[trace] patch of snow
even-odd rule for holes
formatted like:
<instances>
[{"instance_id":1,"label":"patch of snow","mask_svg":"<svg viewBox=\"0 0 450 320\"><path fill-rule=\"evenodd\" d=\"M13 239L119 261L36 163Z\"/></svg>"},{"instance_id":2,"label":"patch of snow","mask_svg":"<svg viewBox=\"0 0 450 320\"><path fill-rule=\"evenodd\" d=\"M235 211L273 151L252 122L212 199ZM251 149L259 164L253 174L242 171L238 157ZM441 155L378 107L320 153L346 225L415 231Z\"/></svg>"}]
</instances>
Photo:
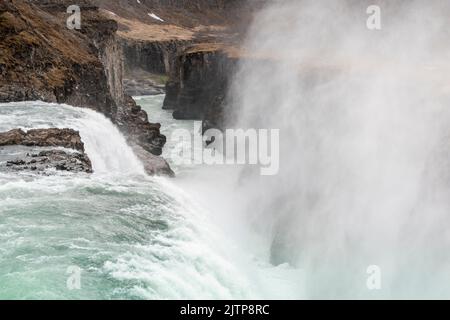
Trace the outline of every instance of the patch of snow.
<instances>
[{"instance_id":1,"label":"patch of snow","mask_svg":"<svg viewBox=\"0 0 450 320\"><path fill-rule=\"evenodd\" d=\"M148 13L148 15L152 18L162 22L163 22L165 21L153 13Z\"/></svg>"},{"instance_id":2,"label":"patch of snow","mask_svg":"<svg viewBox=\"0 0 450 320\"><path fill-rule=\"evenodd\" d=\"M136 3L141 4L141 1L139 0L136 1L138 2Z\"/></svg>"}]
</instances>

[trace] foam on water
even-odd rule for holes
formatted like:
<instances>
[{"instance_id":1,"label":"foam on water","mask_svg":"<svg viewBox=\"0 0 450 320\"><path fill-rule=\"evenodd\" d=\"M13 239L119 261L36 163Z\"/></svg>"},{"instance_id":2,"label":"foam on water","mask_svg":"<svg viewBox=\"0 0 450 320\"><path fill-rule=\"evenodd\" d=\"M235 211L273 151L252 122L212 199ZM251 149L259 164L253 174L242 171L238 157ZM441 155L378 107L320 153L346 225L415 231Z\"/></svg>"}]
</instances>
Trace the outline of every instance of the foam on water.
<instances>
[{"instance_id":1,"label":"foam on water","mask_svg":"<svg viewBox=\"0 0 450 320\"><path fill-rule=\"evenodd\" d=\"M87 152L93 163L95 175L56 173L51 176L39 176L27 173L0 173L0 298L13 299L127 299L220 299L235 298L240 299L274 297L265 284L265 278L272 278L271 286L280 281L278 273L268 264L262 268L243 250L238 238L229 237L210 211L174 180L148 177L144 174L142 166L126 143L124 138L108 119L94 111L40 102L0 104L0 132L16 128L71 128L79 130ZM68 290L66 283L69 276L67 271L71 265L81 268L81 290ZM159 109L161 105L157 97L148 99L147 103Z\"/></svg>"}]
</instances>

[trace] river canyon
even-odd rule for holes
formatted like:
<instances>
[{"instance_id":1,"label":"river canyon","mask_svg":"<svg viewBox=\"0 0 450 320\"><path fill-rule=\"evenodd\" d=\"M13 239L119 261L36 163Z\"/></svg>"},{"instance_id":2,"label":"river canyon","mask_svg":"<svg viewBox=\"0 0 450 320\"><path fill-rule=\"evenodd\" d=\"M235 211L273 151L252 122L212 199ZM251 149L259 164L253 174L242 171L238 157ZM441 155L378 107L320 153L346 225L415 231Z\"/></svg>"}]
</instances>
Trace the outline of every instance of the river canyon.
<instances>
[{"instance_id":1,"label":"river canyon","mask_svg":"<svg viewBox=\"0 0 450 320\"><path fill-rule=\"evenodd\" d=\"M70 0L5 0L0 3L0 281L0 299L397 299L450 298L449 236L446 229L450 207L450 169L448 58L448 16L450 5L445 1L339 1L288 0L284 1L80 0L81 29L69 30L66 25ZM240 129L249 133L276 129L280 137L268 148L279 156L279 169L272 175L261 175L260 166L208 164L193 158L199 148L224 152L220 140L207 135L212 130ZM187 142L174 137L181 129L202 144L180 155ZM252 145L245 139L237 146L260 155L261 143ZM373 12L380 14L379 28L369 28ZM374 5L381 11L367 10Z\"/></svg>"}]
</instances>

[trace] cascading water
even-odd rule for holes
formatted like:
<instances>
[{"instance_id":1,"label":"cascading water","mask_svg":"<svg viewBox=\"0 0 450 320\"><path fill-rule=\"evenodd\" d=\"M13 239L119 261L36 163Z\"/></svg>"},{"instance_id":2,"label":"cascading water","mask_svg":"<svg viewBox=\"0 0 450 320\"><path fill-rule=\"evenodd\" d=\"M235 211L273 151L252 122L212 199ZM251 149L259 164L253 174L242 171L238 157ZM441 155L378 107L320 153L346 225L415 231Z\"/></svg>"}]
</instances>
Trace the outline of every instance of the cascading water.
<instances>
[{"instance_id":1,"label":"cascading water","mask_svg":"<svg viewBox=\"0 0 450 320\"><path fill-rule=\"evenodd\" d=\"M30 128L67 127L79 130L87 152L93 163L95 174L56 174L48 176L16 173L0 173L0 297L7 299L125 299L159 299L240 298L263 297L258 282L258 276L252 274L246 256L239 252L237 244L224 236L222 230L211 221L211 216L185 192L168 179L148 177L144 174L141 164L136 158L117 129L103 116L93 111L69 106L36 102L0 104L0 131L16 128ZM66 285L74 267L81 270L81 290L72 290ZM159 109L161 105L149 98L143 105L151 103Z\"/></svg>"},{"instance_id":2,"label":"cascading water","mask_svg":"<svg viewBox=\"0 0 450 320\"><path fill-rule=\"evenodd\" d=\"M57 174L49 176L0 172L0 298L168 299L177 298L450 298L450 237L448 232L450 204L449 91L447 63L449 52L446 20L450 7L446 1L427 2L418 0L406 2L378 1L382 9L383 29L374 32L366 28L366 9L372 1L340 0L336 1L290 0L272 2L256 16L246 39L246 58L240 64L230 94L236 127L280 129L280 173L274 176L259 176L259 169L216 166L173 166L179 176L174 180L146 176L142 166L116 128L104 117L90 110L39 102L0 104L0 130L63 127L78 129L94 168L95 174ZM162 96L137 98L169 138L164 155L169 159L178 142L170 141L170 131L179 128L193 129L193 122L172 120L169 112L161 110ZM377 266L381 272L382 290L368 290L368 266ZM80 290L69 290L67 281L74 266L82 270Z\"/></svg>"},{"instance_id":3,"label":"cascading water","mask_svg":"<svg viewBox=\"0 0 450 320\"><path fill-rule=\"evenodd\" d=\"M75 108L67 105L45 104L38 102L33 102L2 104L1 111L0 132L20 128L24 130L55 127L60 128L72 128L78 130L82 139L85 144L86 152L89 156L93 164L93 169L96 174L103 174L112 175L120 173L127 175L133 174L140 175L144 174L143 166L134 154L117 128L104 116L92 110Z\"/></svg>"}]
</instances>

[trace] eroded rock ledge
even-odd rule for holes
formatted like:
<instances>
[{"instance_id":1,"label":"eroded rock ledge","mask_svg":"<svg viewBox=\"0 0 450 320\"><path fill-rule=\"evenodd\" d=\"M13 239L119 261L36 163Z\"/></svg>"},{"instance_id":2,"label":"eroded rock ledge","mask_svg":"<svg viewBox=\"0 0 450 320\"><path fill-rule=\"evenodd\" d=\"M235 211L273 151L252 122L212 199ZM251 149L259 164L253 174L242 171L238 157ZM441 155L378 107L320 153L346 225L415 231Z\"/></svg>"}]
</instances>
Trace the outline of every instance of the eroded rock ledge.
<instances>
[{"instance_id":1,"label":"eroded rock ledge","mask_svg":"<svg viewBox=\"0 0 450 320\"><path fill-rule=\"evenodd\" d=\"M78 132L71 129L63 129L52 128L48 129L36 129L26 132L21 129L16 129L6 132L0 133L0 170L7 171L31 171L40 173L44 172L48 174L51 169L59 171L92 173L92 163L84 151L84 145Z\"/></svg>"},{"instance_id":2,"label":"eroded rock ledge","mask_svg":"<svg viewBox=\"0 0 450 320\"><path fill-rule=\"evenodd\" d=\"M50 129L34 129L26 132L21 129L16 129L8 131L9 132L0 133L0 146L6 146L17 145L41 147L62 147L76 150L84 153L84 145L78 132L72 129L62 129L52 128Z\"/></svg>"},{"instance_id":3,"label":"eroded rock ledge","mask_svg":"<svg viewBox=\"0 0 450 320\"><path fill-rule=\"evenodd\" d=\"M64 171L76 173L82 172L87 173L93 173L91 161L85 153L72 152L68 152L61 150L47 150L34 153L28 153L17 159L8 161L4 165L7 169L17 171L48 172L49 169L54 169L58 171ZM2 166L0 165L0 171Z\"/></svg>"}]
</instances>

